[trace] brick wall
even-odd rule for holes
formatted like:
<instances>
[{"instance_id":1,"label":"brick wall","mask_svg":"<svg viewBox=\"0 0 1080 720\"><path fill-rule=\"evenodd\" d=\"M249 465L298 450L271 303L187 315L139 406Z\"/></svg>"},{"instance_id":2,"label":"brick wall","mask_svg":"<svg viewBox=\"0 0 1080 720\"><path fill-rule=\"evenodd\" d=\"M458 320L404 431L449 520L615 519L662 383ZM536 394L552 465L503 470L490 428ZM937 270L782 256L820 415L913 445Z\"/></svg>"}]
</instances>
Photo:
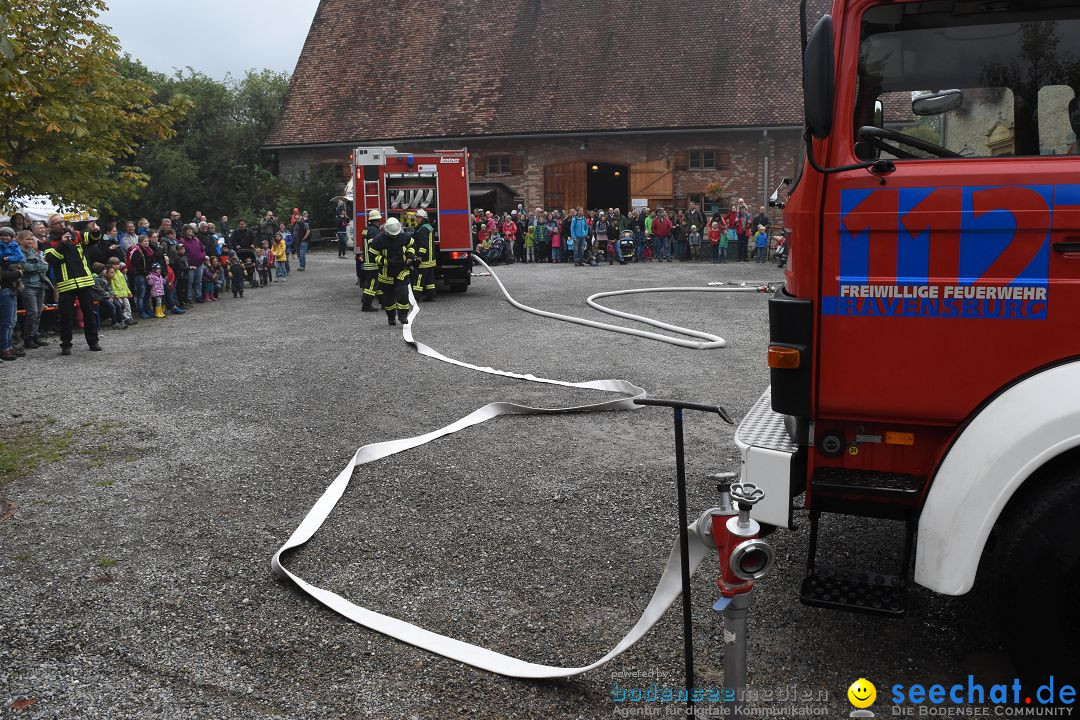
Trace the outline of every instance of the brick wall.
<instances>
[{"instance_id":1,"label":"brick wall","mask_svg":"<svg viewBox=\"0 0 1080 720\"><path fill-rule=\"evenodd\" d=\"M673 164L679 154L692 150L713 150L721 158L728 157L727 168L714 170L674 169L672 202L683 205L689 196L701 193L707 182L718 181L725 183L728 198L744 197L753 210L761 204L764 188L771 192L783 177L790 177L793 171L795 155L801 141L799 131L786 130L765 132L759 131L712 133L639 135L563 138L540 138L519 140L481 139L427 143L397 144L398 149L416 152L467 145L475 163L484 163L492 154L514 158L512 174L472 176L475 183L499 182L510 188L524 205L530 208L544 205L544 170L547 165L579 161L628 165L657 160L671 160ZM284 175L295 173L321 162L335 163L348 162L349 150L340 148L279 150L279 172ZM769 156L769 178L763 178L764 165L763 158ZM587 150L580 149L583 142L587 143Z\"/></svg>"}]
</instances>

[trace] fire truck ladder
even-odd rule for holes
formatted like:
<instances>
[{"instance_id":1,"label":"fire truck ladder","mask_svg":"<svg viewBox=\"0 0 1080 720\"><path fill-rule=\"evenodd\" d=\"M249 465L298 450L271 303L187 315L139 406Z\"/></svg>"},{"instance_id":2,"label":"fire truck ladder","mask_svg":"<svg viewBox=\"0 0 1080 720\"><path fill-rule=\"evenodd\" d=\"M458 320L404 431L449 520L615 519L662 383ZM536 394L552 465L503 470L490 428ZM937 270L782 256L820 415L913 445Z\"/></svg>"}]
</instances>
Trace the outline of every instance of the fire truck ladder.
<instances>
[{"instance_id":1,"label":"fire truck ladder","mask_svg":"<svg viewBox=\"0 0 1080 720\"><path fill-rule=\"evenodd\" d=\"M827 467L816 469L811 482L810 513L810 533L806 574L801 587L801 601L807 605L890 616L901 616L906 612L909 587L909 576L919 508L918 502L924 483L923 478L911 475ZM823 514L839 514L903 522L904 532L899 568L892 574L882 574L867 570L854 570L818 561L819 527Z\"/></svg>"}]
</instances>

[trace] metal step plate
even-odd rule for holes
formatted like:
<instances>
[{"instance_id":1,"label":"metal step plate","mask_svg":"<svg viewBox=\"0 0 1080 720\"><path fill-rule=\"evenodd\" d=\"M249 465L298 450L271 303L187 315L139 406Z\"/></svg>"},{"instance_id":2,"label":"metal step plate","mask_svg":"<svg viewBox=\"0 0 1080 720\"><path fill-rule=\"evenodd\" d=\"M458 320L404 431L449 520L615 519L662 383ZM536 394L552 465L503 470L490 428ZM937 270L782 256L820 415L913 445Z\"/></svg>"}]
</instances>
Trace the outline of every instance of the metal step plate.
<instances>
[{"instance_id":1,"label":"metal step plate","mask_svg":"<svg viewBox=\"0 0 1080 720\"><path fill-rule=\"evenodd\" d=\"M796 453L797 447L792 440L785 425L785 415L774 412L771 406L771 389L768 389L745 415L736 432L736 439L744 445L792 454Z\"/></svg>"},{"instance_id":2,"label":"metal step plate","mask_svg":"<svg viewBox=\"0 0 1080 720\"><path fill-rule=\"evenodd\" d=\"M907 608L907 590L899 577L883 575L872 572L846 569L820 564L802 582L800 598L805 605L896 617L904 615Z\"/></svg>"},{"instance_id":3,"label":"metal step plate","mask_svg":"<svg viewBox=\"0 0 1080 720\"><path fill-rule=\"evenodd\" d=\"M868 494L888 496L917 496L922 490L924 482L923 478L905 474L823 467L815 469L812 484L813 492L826 491L850 493L854 492Z\"/></svg>"}]
</instances>

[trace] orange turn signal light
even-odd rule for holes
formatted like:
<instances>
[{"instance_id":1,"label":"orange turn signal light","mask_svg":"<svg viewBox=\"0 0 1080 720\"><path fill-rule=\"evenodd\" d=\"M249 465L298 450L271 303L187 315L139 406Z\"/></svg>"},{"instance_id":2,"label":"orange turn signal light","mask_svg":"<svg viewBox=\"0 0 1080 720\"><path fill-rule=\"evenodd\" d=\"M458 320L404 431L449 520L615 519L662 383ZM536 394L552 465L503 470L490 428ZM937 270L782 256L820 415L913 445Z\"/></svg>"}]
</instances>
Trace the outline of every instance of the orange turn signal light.
<instances>
[{"instance_id":1,"label":"orange turn signal light","mask_svg":"<svg viewBox=\"0 0 1080 720\"><path fill-rule=\"evenodd\" d=\"M768 349L768 366L773 369L795 369L799 368L801 361L801 353L798 349L787 347L772 345Z\"/></svg>"},{"instance_id":2,"label":"orange turn signal light","mask_svg":"<svg viewBox=\"0 0 1080 720\"><path fill-rule=\"evenodd\" d=\"M915 438L914 433L905 432L887 431L885 434L885 444L897 445L912 446L915 444Z\"/></svg>"}]
</instances>

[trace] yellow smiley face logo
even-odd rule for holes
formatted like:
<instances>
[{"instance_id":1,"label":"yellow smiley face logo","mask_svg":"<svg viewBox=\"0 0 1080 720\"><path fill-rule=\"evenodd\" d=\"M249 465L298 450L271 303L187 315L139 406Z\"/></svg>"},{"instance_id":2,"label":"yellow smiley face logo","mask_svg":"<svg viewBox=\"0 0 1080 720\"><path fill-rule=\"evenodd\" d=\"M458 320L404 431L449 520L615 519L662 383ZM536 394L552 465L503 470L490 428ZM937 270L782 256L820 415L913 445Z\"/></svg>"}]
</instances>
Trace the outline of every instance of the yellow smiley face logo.
<instances>
[{"instance_id":1,"label":"yellow smiley face logo","mask_svg":"<svg viewBox=\"0 0 1080 720\"><path fill-rule=\"evenodd\" d=\"M849 700L854 707L862 709L867 708L873 704L876 698L876 689L874 685L864 678L860 678L853 683L849 688L847 693Z\"/></svg>"}]
</instances>

